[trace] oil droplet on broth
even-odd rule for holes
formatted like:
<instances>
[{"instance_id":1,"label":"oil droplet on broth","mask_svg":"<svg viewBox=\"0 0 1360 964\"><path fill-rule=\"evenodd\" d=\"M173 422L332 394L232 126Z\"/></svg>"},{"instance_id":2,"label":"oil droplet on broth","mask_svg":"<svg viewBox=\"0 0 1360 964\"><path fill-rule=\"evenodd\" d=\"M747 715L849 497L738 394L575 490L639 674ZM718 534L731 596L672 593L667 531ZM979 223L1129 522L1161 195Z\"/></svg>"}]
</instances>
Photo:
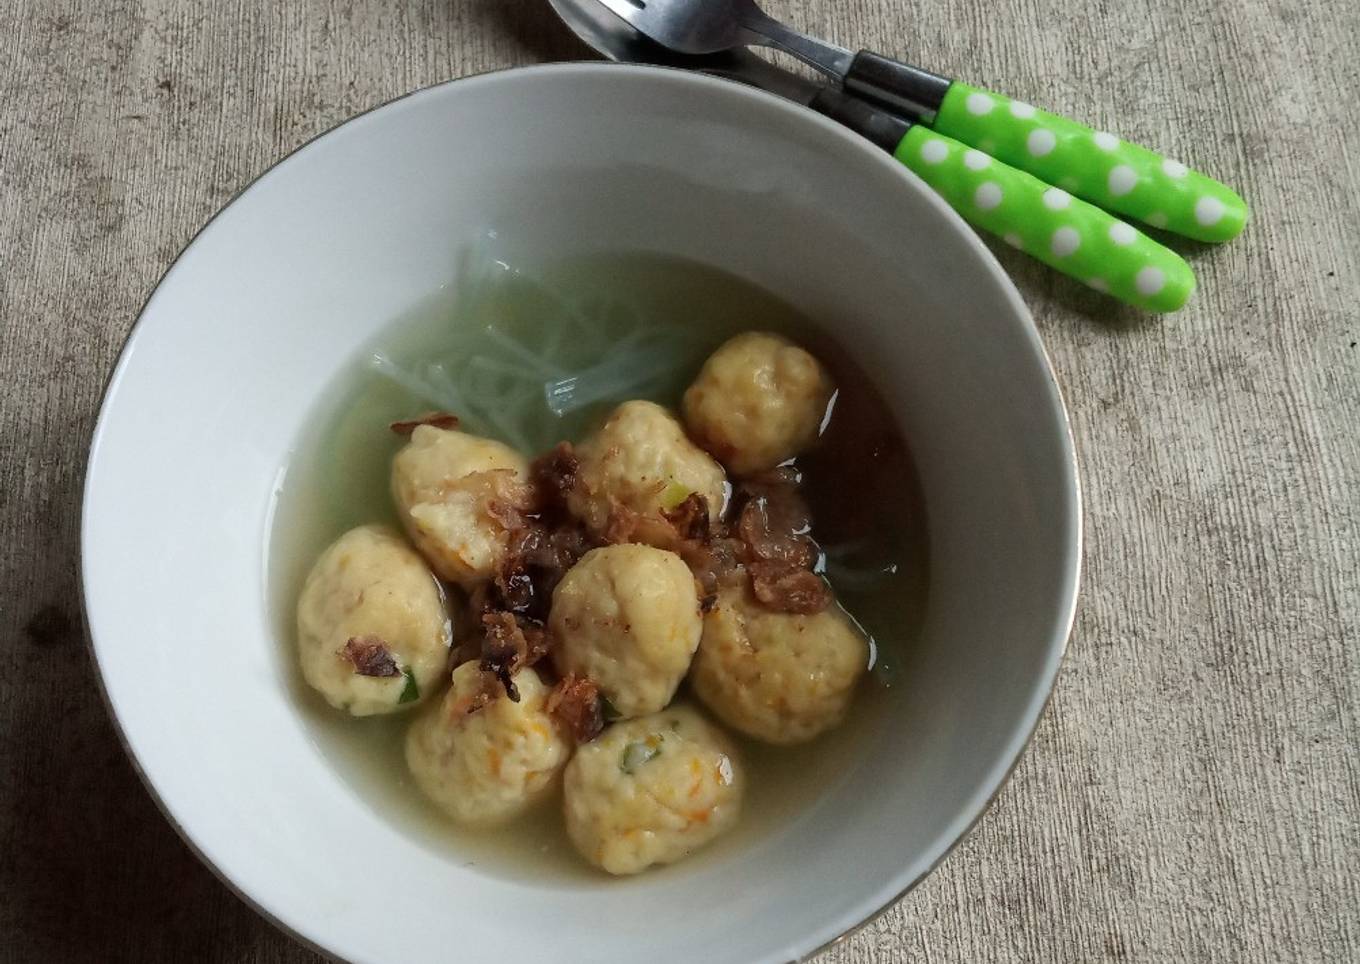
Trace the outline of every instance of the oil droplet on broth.
<instances>
[{"instance_id":1,"label":"oil droplet on broth","mask_svg":"<svg viewBox=\"0 0 1360 964\"><path fill-rule=\"evenodd\" d=\"M739 739L749 787L739 827L694 857L659 872L682 873L740 851L786 826L865 762L870 733L881 724L893 691L885 684L920 628L926 580L925 525L913 466L899 430L883 403L845 351L797 310L767 291L712 267L666 257L621 254L564 260L532 272L502 271L440 291L392 324L337 377L305 422L308 427L285 471L270 534L270 602L281 663L319 750L374 812L453 861L488 873L538 882L600 879L601 875L576 856L563 828L558 797L502 829L469 831L447 822L421 795L406 770L402 743L410 714L355 720L330 708L302 682L294 649L294 606L308 568L323 548L350 527L371 522L397 523L387 487L390 461L402 442L386 426L433 407L447 407L465 419L465 427L536 453L563 439L579 441L615 403L641 396L673 408L708 354L729 337L747 330L774 330L803 344L826 364L839 386L816 449L798 460L830 579L839 599L872 639L875 664L843 725L809 745L781 749ZM581 387L562 383L584 369L604 380L601 355L620 343L633 346L651 365L646 374L594 399L571 395ZM375 353L402 374L395 380L374 367Z\"/></svg>"}]
</instances>

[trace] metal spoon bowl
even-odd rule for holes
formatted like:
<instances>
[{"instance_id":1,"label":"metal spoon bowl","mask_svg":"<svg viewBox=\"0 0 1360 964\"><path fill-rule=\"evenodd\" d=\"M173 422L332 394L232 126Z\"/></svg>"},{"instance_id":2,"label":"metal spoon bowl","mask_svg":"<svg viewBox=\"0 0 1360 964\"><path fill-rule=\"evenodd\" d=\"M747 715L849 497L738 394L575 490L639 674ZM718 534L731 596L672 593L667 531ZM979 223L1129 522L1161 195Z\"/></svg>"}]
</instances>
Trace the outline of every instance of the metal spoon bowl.
<instances>
[{"instance_id":1,"label":"metal spoon bowl","mask_svg":"<svg viewBox=\"0 0 1360 964\"><path fill-rule=\"evenodd\" d=\"M620 18L651 39L673 50L693 55L712 54L748 45L766 45L785 51L838 81L847 75L856 56L848 49L806 35L766 15L754 0L599 0Z\"/></svg>"},{"instance_id":2,"label":"metal spoon bowl","mask_svg":"<svg viewBox=\"0 0 1360 964\"><path fill-rule=\"evenodd\" d=\"M655 42L609 10L600 0L547 0L559 17L579 39L608 59L626 63L640 63L700 71L765 89L805 104L812 98L819 88L808 80L767 61L743 47L707 54L688 54L675 51Z\"/></svg>"},{"instance_id":3,"label":"metal spoon bowl","mask_svg":"<svg viewBox=\"0 0 1360 964\"><path fill-rule=\"evenodd\" d=\"M609 59L622 62L638 62L660 64L669 57L677 57L688 60L684 55L675 54L646 37L596 0L548 0L560 19L586 44Z\"/></svg>"}]
</instances>

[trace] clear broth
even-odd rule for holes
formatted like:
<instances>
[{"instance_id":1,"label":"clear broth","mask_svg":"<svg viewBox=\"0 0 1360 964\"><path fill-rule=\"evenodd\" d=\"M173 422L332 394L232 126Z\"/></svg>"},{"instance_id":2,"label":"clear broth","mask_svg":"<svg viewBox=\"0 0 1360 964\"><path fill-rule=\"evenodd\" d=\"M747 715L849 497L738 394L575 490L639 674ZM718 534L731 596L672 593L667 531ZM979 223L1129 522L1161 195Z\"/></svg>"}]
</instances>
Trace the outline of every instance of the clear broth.
<instances>
[{"instance_id":1,"label":"clear broth","mask_svg":"<svg viewBox=\"0 0 1360 964\"><path fill-rule=\"evenodd\" d=\"M352 526L374 522L397 523L388 488L389 462L401 443L386 427L397 420L441 406L433 375L400 386L374 368L375 351L409 374L442 358L466 380L481 379L480 397L497 397L498 404L468 427L537 453L562 439L579 441L610 407L628 398L643 397L676 408L683 390L711 351L736 333L756 329L780 332L806 346L830 369L839 388L833 412L816 450L798 460L837 598L873 639L873 665L843 725L808 745L781 749L739 740L750 778L739 828L667 873L740 850L791 826L826 790L856 769L867 752L867 734L881 725L897 668L918 632L924 608L927 550L919 489L908 449L890 413L867 379L834 340L835 318L820 328L778 297L728 273L693 262L647 255L627 254L563 260L528 275L484 258L457 287L439 291L393 324L340 374L312 414L283 475L270 536L270 607L282 662L319 751L378 814L453 861L498 875L547 882L600 876L572 851L555 799L501 830L468 832L450 823L425 799L406 772L402 742L409 714L355 720L332 709L302 681L295 654L295 603L310 564L329 543ZM644 384L559 417L523 388L495 382L495 359L518 363L503 337L543 350L563 376L593 365L601 351L641 332L661 332L674 352L669 364ZM471 375L461 366L473 358L491 359Z\"/></svg>"}]
</instances>

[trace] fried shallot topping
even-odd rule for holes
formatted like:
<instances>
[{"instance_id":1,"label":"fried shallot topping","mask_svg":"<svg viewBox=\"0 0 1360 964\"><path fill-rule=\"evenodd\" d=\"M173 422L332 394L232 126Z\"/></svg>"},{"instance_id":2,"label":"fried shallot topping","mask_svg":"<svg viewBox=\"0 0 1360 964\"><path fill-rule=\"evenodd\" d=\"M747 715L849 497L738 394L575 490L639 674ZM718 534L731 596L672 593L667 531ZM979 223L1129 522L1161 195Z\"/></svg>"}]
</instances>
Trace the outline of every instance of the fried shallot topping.
<instances>
[{"instance_id":1,"label":"fried shallot topping","mask_svg":"<svg viewBox=\"0 0 1360 964\"><path fill-rule=\"evenodd\" d=\"M428 425L436 428L449 430L456 429L460 423L460 419L455 415L446 412L436 411L431 411L410 420L397 421L390 424L390 430L400 436L410 436L416 428L422 425Z\"/></svg>"},{"instance_id":2,"label":"fried shallot topping","mask_svg":"<svg viewBox=\"0 0 1360 964\"><path fill-rule=\"evenodd\" d=\"M603 539L608 544L640 542L675 552L688 564L699 586L701 612L712 610L720 587L749 576L757 599L766 607L778 611L803 614L821 612L833 599L828 585L812 571L818 557L818 547L810 536L811 513L799 490L802 478L795 468L785 466L739 483L734 501L736 509L735 524L711 524L707 501L701 494L691 493L673 508L657 514L643 514L616 501L612 505Z\"/></svg>"},{"instance_id":3,"label":"fried shallot topping","mask_svg":"<svg viewBox=\"0 0 1360 964\"><path fill-rule=\"evenodd\" d=\"M520 623L511 612L500 611L487 613L482 616L482 643L480 669L491 674L500 682L506 695L514 702L519 702L520 695L512 677L521 669L535 664L545 656L550 648L548 634L542 627Z\"/></svg>"},{"instance_id":4,"label":"fried shallot topping","mask_svg":"<svg viewBox=\"0 0 1360 964\"><path fill-rule=\"evenodd\" d=\"M479 686L475 691L465 694L449 706L447 711L451 721L456 721L461 718L475 713L491 703L501 695L499 682L492 673L481 672Z\"/></svg>"},{"instance_id":5,"label":"fried shallot topping","mask_svg":"<svg viewBox=\"0 0 1360 964\"><path fill-rule=\"evenodd\" d=\"M552 593L565 574L594 544L580 524L571 518L565 507L566 495L575 484L576 458L567 442L533 463L528 484L519 481L512 472L480 472L487 490L482 502L487 512L508 530L506 554L492 580L474 589L469 600L472 612L479 623L472 637L481 668L495 678L506 696L517 703L521 697L512 679L520 669L540 663L552 647L552 637L545 627L550 613Z\"/></svg>"},{"instance_id":6,"label":"fried shallot topping","mask_svg":"<svg viewBox=\"0 0 1360 964\"><path fill-rule=\"evenodd\" d=\"M819 575L807 569L799 569L776 563L757 562L749 566L753 592L757 599L768 608L781 612L809 615L824 611L831 603L833 598L829 586Z\"/></svg>"},{"instance_id":7,"label":"fried shallot topping","mask_svg":"<svg viewBox=\"0 0 1360 964\"><path fill-rule=\"evenodd\" d=\"M819 555L818 547L811 537L811 513L800 492L801 474L791 466L784 466L742 482L737 493L740 506L735 529L741 544L740 556L749 574L754 595L766 607L777 611L800 614L813 614L824 610L834 600L830 588L813 570Z\"/></svg>"},{"instance_id":8,"label":"fried shallot topping","mask_svg":"<svg viewBox=\"0 0 1360 964\"><path fill-rule=\"evenodd\" d=\"M603 536L603 542L613 545L639 542L683 554L685 544L701 544L710 538L709 516L707 499L699 493L691 493L671 510L664 509L658 514L640 512L613 499Z\"/></svg>"},{"instance_id":9,"label":"fried shallot topping","mask_svg":"<svg viewBox=\"0 0 1360 964\"><path fill-rule=\"evenodd\" d=\"M509 611L522 618L545 624L549 615L552 593L565 574L593 545L580 525L567 521L552 529L536 520L528 520L524 526L511 533L506 556L495 577L491 605Z\"/></svg>"},{"instance_id":10,"label":"fried shallot topping","mask_svg":"<svg viewBox=\"0 0 1360 964\"><path fill-rule=\"evenodd\" d=\"M686 541L674 550L689 566L701 590L701 606L706 612L712 605L712 601L703 607L703 602L711 597L716 601L716 594L721 587L741 578L743 574L741 560L745 552L744 544L735 539L723 537L700 541Z\"/></svg>"},{"instance_id":11,"label":"fried shallot topping","mask_svg":"<svg viewBox=\"0 0 1360 964\"><path fill-rule=\"evenodd\" d=\"M518 478L513 469L488 469L468 475L458 481L459 488L471 493L483 511L504 529L512 532L526 525L535 497L532 487Z\"/></svg>"},{"instance_id":12,"label":"fried shallot topping","mask_svg":"<svg viewBox=\"0 0 1360 964\"><path fill-rule=\"evenodd\" d=\"M604 542L609 545L624 544L635 541L641 517L636 511L614 500L611 505L605 528L601 535Z\"/></svg>"},{"instance_id":13,"label":"fried shallot topping","mask_svg":"<svg viewBox=\"0 0 1360 964\"><path fill-rule=\"evenodd\" d=\"M389 646L385 640L376 636L351 637L337 654L351 663L357 675L378 678L389 678L401 675L401 671Z\"/></svg>"},{"instance_id":14,"label":"fried shallot topping","mask_svg":"<svg viewBox=\"0 0 1360 964\"><path fill-rule=\"evenodd\" d=\"M604 722L603 704L597 685L592 678L569 674L558 682L549 695L546 705L547 711L571 734L578 744L589 742L603 730Z\"/></svg>"},{"instance_id":15,"label":"fried shallot topping","mask_svg":"<svg viewBox=\"0 0 1360 964\"><path fill-rule=\"evenodd\" d=\"M816 546L808 534L811 528L811 514L799 491L797 474L792 469L777 469L742 483L741 492L745 500L737 522L738 534L747 547L750 561L775 562L798 568L810 568L816 558Z\"/></svg>"},{"instance_id":16,"label":"fried shallot topping","mask_svg":"<svg viewBox=\"0 0 1360 964\"><path fill-rule=\"evenodd\" d=\"M672 549L681 540L673 525L662 515L639 512L611 497L610 510L602 536L603 542L609 545L643 543L666 549Z\"/></svg>"},{"instance_id":17,"label":"fried shallot topping","mask_svg":"<svg viewBox=\"0 0 1360 964\"><path fill-rule=\"evenodd\" d=\"M720 588L748 579L758 602L777 611L810 615L826 608L834 598L826 583L813 570L819 550L810 536L811 514L800 492L801 473L787 465L738 483L728 519L713 522L705 496L693 492L660 513L641 513L613 499L605 531L595 538L571 515L566 501L578 484L579 460L570 443L563 442L533 462L527 485L506 469L475 474L473 484L481 487L480 504L509 533L506 555L492 581L475 589L469 602L479 625L460 652L476 659L512 701L520 700L512 677L522 668L540 662L553 646L547 627L553 591L569 569L598 544L644 543L679 554L695 576L700 610L706 613L715 606ZM592 681L567 677L555 691L554 702L579 740L591 739L602 725L598 691Z\"/></svg>"},{"instance_id":18,"label":"fried shallot topping","mask_svg":"<svg viewBox=\"0 0 1360 964\"><path fill-rule=\"evenodd\" d=\"M665 519L674 529L679 539L688 540L706 541L710 534L710 519L708 501L701 493L691 492L673 509L663 510L662 514Z\"/></svg>"},{"instance_id":19,"label":"fried shallot topping","mask_svg":"<svg viewBox=\"0 0 1360 964\"><path fill-rule=\"evenodd\" d=\"M539 507L545 511L554 510L565 511L568 496L576 486L579 462L571 443L565 441L531 463L530 479L537 492Z\"/></svg>"}]
</instances>

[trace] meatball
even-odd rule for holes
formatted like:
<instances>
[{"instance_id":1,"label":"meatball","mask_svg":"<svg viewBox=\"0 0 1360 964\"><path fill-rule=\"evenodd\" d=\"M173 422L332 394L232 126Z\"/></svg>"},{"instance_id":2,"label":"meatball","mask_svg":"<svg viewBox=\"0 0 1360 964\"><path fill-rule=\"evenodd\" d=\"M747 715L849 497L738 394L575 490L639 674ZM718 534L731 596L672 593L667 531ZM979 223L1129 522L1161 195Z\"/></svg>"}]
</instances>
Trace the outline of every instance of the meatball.
<instances>
[{"instance_id":1,"label":"meatball","mask_svg":"<svg viewBox=\"0 0 1360 964\"><path fill-rule=\"evenodd\" d=\"M767 470L803 452L817 437L833 392L832 380L814 356L779 335L751 331L728 340L708 359L683 397L683 417L692 437L737 476L748 476Z\"/></svg>"},{"instance_id":2,"label":"meatball","mask_svg":"<svg viewBox=\"0 0 1360 964\"><path fill-rule=\"evenodd\" d=\"M493 676L482 671L476 662L466 662L452 673L452 685L442 701L414 721L407 733L405 748L406 761L418 787L447 815L460 824L484 826L497 824L516 816L550 793L572 750L545 707L549 691L532 668L522 669L512 678L521 698L516 703L506 696Z\"/></svg>"},{"instance_id":3,"label":"meatball","mask_svg":"<svg viewBox=\"0 0 1360 964\"><path fill-rule=\"evenodd\" d=\"M655 516L683 500L690 492L704 496L712 520L716 521L724 507L727 491L726 477L721 467L706 453L687 438L680 423L661 406L645 401L628 401L617 407L599 430L576 450L579 461L576 484L567 499L570 510L598 535L606 530L615 504L644 516Z\"/></svg>"},{"instance_id":4,"label":"meatball","mask_svg":"<svg viewBox=\"0 0 1360 964\"><path fill-rule=\"evenodd\" d=\"M395 712L433 692L444 675L452 633L444 593L422 558L397 533L383 526L363 526L346 532L319 557L305 582L297 605L297 636L303 676L332 705L358 716Z\"/></svg>"},{"instance_id":5,"label":"meatball","mask_svg":"<svg viewBox=\"0 0 1360 964\"><path fill-rule=\"evenodd\" d=\"M704 618L703 636L690 676L696 694L723 722L754 738L773 744L793 744L809 741L843 720L858 681L868 665L868 642L841 607L834 605L816 614L802 615L766 610L746 587L729 587L721 590L717 603Z\"/></svg>"},{"instance_id":6,"label":"meatball","mask_svg":"<svg viewBox=\"0 0 1360 964\"><path fill-rule=\"evenodd\" d=\"M403 523L413 542L441 577L469 588L493 576L506 553L509 531L529 506L528 467L526 459L499 442L451 430L422 425L415 428L408 443L395 456L392 468L392 492Z\"/></svg>"},{"instance_id":7,"label":"meatball","mask_svg":"<svg viewBox=\"0 0 1360 964\"><path fill-rule=\"evenodd\" d=\"M549 624L556 642L554 657L560 671L590 677L622 717L642 716L665 708L686 673L703 631L696 583L687 565L675 553L643 545L625 544L593 549L570 569L553 593Z\"/></svg>"},{"instance_id":8,"label":"meatball","mask_svg":"<svg viewBox=\"0 0 1360 964\"><path fill-rule=\"evenodd\" d=\"M688 707L676 707L661 713L617 724L592 743L582 746L566 769L564 807L568 834L585 859L614 875L636 874L652 865L670 863L687 856L732 827L738 818L745 781L742 768L727 737Z\"/></svg>"}]
</instances>

